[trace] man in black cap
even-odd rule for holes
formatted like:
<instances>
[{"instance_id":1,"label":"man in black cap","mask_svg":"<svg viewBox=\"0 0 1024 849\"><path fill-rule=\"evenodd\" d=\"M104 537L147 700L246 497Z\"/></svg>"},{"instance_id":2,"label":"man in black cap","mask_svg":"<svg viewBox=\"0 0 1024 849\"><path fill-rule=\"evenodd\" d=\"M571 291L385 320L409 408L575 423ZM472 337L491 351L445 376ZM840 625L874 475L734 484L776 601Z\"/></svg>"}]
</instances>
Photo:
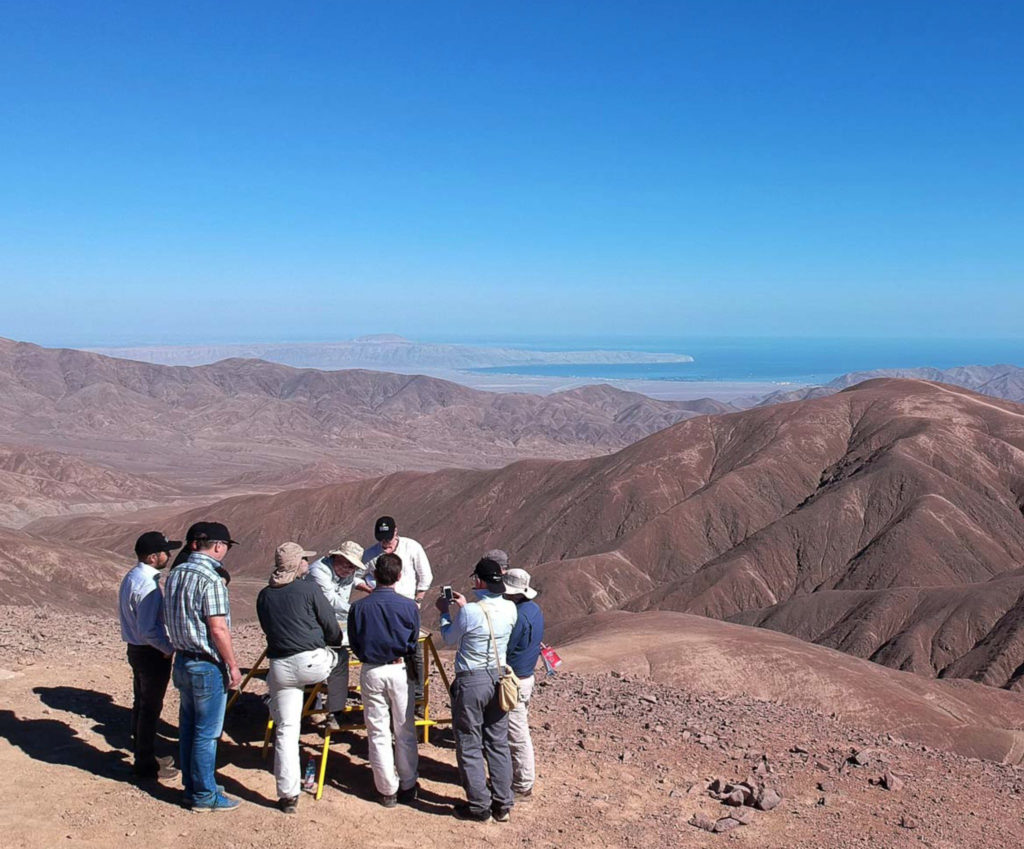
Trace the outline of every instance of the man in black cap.
<instances>
[{"instance_id":1,"label":"man in black cap","mask_svg":"<svg viewBox=\"0 0 1024 849\"><path fill-rule=\"evenodd\" d=\"M397 534L397 525L393 517L385 515L376 520L374 530L376 544L366 549L363 554L365 573L361 582L357 580L356 588L370 593L375 585L375 565L381 554L396 554L402 562L402 574L393 589L397 594L411 599L420 605L433 580L430 563L422 546L415 539ZM423 716L422 705L424 690L425 667L423 653L423 643L418 643L414 670L416 709L417 715Z\"/></svg>"},{"instance_id":2,"label":"man in black cap","mask_svg":"<svg viewBox=\"0 0 1024 849\"><path fill-rule=\"evenodd\" d=\"M174 683L180 694L179 721L180 762L185 793L185 804L197 812L228 812L236 809L240 802L225 795L215 779L217 744L222 731L228 690L239 686L242 677L234 653L230 629L230 610L227 587L217 571L223 558L235 543L225 525L218 522L201 523L202 538L196 533L195 549L185 562L171 570L165 587L163 609L169 638L176 651L172 674Z\"/></svg>"},{"instance_id":3,"label":"man in black cap","mask_svg":"<svg viewBox=\"0 0 1024 849\"><path fill-rule=\"evenodd\" d=\"M150 531L140 536L135 544L136 564L124 577L119 588L119 615L122 638L127 645L127 657L133 673L133 705L131 713L131 731L134 759L134 774L140 778L174 778L179 771L172 767L172 757L156 758L155 753L155 738L164 698L170 677L173 648L169 640L162 616L162 593L159 585L160 573L168 564L171 551L180 547L182 541L168 540L162 532Z\"/></svg>"},{"instance_id":4,"label":"man in black cap","mask_svg":"<svg viewBox=\"0 0 1024 849\"><path fill-rule=\"evenodd\" d=\"M467 803L454 806L458 818L484 822L493 818L499 822L508 822L513 804L512 766L508 737L508 715L500 706L497 689L500 672L506 662L506 652L517 615L516 604L502 596L505 590L500 564L485 557L477 563L473 573L476 602L469 602L461 593L454 593L450 603L443 596L436 602L442 618L440 628L445 644L458 646L455 661L455 679L451 685L452 721L456 743L456 755Z\"/></svg>"}]
</instances>

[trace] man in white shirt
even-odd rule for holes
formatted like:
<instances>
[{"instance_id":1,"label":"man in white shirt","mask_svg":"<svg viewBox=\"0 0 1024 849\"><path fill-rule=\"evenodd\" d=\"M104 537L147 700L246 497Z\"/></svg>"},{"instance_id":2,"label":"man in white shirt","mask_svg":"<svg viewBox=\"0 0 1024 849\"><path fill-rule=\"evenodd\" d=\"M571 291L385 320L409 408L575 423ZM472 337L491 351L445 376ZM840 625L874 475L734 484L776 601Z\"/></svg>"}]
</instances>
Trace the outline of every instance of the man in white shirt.
<instances>
[{"instance_id":1,"label":"man in white shirt","mask_svg":"<svg viewBox=\"0 0 1024 849\"><path fill-rule=\"evenodd\" d=\"M161 532L151 531L140 536L134 546L138 563L122 580L119 591L119 614L122 638L127 645L127 658L132 669L134 698L131 716L131 730L134 759L134 774L140 778L172 778L178 775L170 757L159 759L155 756L155 738L163 703L171 672L171 657L174 650L168 638L162 615L162 594L159 586L160 572L170 561L170 552L180 547L182 542L170 540Z\"/></svg>"},{"instance_id":2,"label":"man in white shirt","mask_svg":"<svg viewBox=\"0 0 1024 849\"><path fill-rule=\"evenodd\" d=\"M393 590L398 594L412 599L419 605L432 584L432 573L429 561L423 548L416 540L398 535L395 519L390 516L381 516L375 523L374 533L377 543L364 551L363 558L365 572L361 581L357 580L357 587L369 592L375 587L374 565L380 555L386 553L396 553L402 561L402 573ZM415 696L417 704L417 715L422 715L422 703L424 687L424 673L423 642L417 644L415 667Z\"/></svg>"}]
</instances>

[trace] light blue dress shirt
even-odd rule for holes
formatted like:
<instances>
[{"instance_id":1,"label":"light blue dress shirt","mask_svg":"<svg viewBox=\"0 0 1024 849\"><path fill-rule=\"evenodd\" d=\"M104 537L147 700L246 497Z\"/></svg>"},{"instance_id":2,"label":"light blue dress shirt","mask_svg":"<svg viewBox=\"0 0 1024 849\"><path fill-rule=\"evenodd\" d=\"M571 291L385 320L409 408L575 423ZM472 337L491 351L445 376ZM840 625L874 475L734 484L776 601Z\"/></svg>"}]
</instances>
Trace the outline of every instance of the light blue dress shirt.
<instances>
[{"instance_id":1,"label":"light blue dress shirt","mask_svg":"<svg viewBox=\"0 0 1024 849\"><path fill-rule=\"evenodd\" d=\"M440 628L443 640L448 645L458 645L455 663L455 672L462 672L495 667L506 663L506 654L510 636L518 615L516 605L501 595L490 593L484 590L475 590L478 601L469 603L460 608L456 607L454 617L449 614L442 614ZM484 614L485 608L489 615L499 658L496 663L487 620Z\"/></svg>"}]
</instances>

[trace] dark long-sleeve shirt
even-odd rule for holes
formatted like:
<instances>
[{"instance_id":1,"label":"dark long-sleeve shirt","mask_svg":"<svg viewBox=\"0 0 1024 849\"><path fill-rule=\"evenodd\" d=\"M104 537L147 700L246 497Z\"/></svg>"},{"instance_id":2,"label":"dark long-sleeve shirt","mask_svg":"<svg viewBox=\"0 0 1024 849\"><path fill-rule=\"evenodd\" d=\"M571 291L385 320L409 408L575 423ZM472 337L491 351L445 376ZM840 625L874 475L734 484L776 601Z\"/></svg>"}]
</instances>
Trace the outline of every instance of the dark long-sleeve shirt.
<instances>
[{"instance_id":1,"label":"dark long-sleeve shirt","mask_svg":"<svg viewBox=\"0 0 1024 849\"><path fill-rule=\"evenodd\" d=\"M341 643L341 632L334 612L320 588L314 583L301 580L296 580L279 587L267 586L259 593L256 604L257 613L261 626L267 637L267 657L272 658L283 658L302 652Z\"/></svg>"},{"instance_id":2,"label":"dark long-sleeve shirt","mask_svg":"<svg viewBox=\"0 0 1024 849\"><path fill-rule=\"evenodd\" d=\"M351 607L348 618L348 633L351 650L363 663L386 664L415 653L420 628L419 609L413 600L397 594L393 587L378 587L370 595L356 601Z\"/></svg>"},{"instance_id":3,"label":"dark long-sleeve shirt","mask_svg":"<svg viewBox=\"0 0 1024 849\"><path fill-rule=\"evenodd\" d=\"M510 637L507 652L507 663L519 678L533 676L540 652L540 645L543 639L544 621L542 612L538 604L530 599L517 604L518 615Z\"/></svg>"}]
</instances>

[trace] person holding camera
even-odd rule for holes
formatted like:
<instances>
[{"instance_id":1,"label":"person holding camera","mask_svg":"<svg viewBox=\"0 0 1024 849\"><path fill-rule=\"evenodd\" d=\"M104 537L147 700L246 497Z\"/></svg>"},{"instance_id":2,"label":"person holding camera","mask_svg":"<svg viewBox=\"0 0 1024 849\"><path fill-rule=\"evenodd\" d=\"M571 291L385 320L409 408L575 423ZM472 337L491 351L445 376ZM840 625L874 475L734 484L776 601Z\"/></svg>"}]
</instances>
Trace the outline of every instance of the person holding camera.
<instances>
[{"instance_id":1,"label":"person holding camera","mask_svg":"<svg viewBox=\"0 0 1024 849\"><path fill-rule=\"evenodd\" d=\"M457 646L454 680L451 687L452 721L456 743L456 755L467 803L456 805L453 813L461 819L483 822L493 819L507 823L514 800L512 789L512 766L508 736L508 714L500 707L497 688L501 669L506 662L506 651L517 616L516 604L502 596L505 590L500 563L484 557L476 565L473 572L476 602L468 602L464 595L447 589L437 602L441 617L441 634L446 644Z\"/></svg>"}]
</instances>

